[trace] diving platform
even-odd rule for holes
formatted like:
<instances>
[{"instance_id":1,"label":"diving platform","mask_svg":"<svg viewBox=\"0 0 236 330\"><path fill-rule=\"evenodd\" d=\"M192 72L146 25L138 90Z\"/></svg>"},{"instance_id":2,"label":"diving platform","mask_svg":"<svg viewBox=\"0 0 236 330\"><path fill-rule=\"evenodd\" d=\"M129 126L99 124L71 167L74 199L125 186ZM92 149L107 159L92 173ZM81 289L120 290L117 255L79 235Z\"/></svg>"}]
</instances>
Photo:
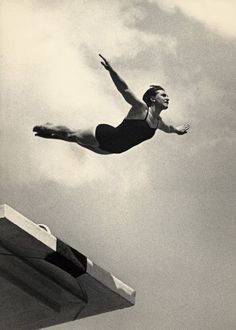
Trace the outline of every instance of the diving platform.
<instances>
[{"instance_id":1,"label":"diving platform","mask_svg":"<svg viewBox=\"0 0 236 330\"><path fill-rule=\"evenodd\" d=\"M54 236L48 229L36 224L19 213L8 205L0 205L0 325L0 329L19 330L29 330L40 329L55 325L133 306L135 302L135 291L113 275L97 265L86 256Z\"/></svg>"}]
</instances>

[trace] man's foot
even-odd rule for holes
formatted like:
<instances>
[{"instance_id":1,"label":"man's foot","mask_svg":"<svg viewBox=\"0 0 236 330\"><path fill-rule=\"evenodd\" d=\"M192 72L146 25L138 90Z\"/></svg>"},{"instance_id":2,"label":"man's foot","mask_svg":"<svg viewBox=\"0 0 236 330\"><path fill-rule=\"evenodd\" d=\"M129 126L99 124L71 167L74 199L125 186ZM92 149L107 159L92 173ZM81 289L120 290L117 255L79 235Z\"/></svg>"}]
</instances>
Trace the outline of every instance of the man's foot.
<instances>
[{"instance_id":1,"label":"man's foot","mask_svg":"<svg viewBox=\"0 0 236 330\"><path fill-rule=\"evenodd\" d=\"M34 134L36 135L34 136L42 137L40 138L55 139L59 139L61 138L57 136L53 133L46 133L38 132Z\"/></svg>"},{"instance_id":2,"label":"man's foot","mask_svg":"<svg viewBox=\"0 0 236 330\"><path fill-rule=\"evenodd\" d=\"M51 134L53 130L53 125L49 123L44 124L46 125L34 126L33 128L33 132L35 132L41 134Z\"/></svg>"},{"instance_id":3,"label":"man's foot","mask_svg":"<svg viewBox=\"0 0 236 330\"><path fill-rule=\"evenodd\" d=\"M45 123L47 124L33 127L33 132L36 132L35 136L38 136L48 138L67 138L70 131L70 130L64 127L60 126L54 126L54 125L50 123Z\"/></svg>"}]
</instances>

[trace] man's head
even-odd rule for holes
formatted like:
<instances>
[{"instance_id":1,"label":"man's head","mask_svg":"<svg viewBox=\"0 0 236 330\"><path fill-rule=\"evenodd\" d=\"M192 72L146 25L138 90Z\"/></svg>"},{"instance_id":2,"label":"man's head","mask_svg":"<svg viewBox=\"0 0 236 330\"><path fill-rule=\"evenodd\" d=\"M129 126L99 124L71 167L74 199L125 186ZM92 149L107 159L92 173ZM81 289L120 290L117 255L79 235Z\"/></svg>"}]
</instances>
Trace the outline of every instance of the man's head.
<instances>
[{"instance_id":1,"label":"man's head","mask_svg":"<svg viewBox=\"0 0 236 330\"><path fill-rule=\"evenodd\" d=\"M168 108L169 100L169 98L165 91L161 86L155 85L151 85L149 89L145 92L143 96L143 100L147 105L149 107L155 104L163 110Z\"/></svg>"}]
</instances>

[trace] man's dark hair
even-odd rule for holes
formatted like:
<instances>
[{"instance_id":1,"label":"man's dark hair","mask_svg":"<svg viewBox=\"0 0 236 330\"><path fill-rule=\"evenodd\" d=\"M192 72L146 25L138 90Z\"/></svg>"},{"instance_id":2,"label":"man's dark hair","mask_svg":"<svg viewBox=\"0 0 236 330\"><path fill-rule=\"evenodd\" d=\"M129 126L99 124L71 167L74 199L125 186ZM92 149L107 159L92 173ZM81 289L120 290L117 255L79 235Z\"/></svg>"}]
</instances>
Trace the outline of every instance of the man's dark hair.
<instances>
[{"instance_id":1,"label":"man's dark hair","mask_svg":"<svg viewBox=\"0 0 236 330\"><path fill-rule=\"evenodd\" d=\"M155 96L157 91L160 90L164 90L161 86L155 85L150 85L150 88L145 92L143 96L143 101L147 104L148 108L152 104L151 97Z\"/></svg>"}]
</instances>

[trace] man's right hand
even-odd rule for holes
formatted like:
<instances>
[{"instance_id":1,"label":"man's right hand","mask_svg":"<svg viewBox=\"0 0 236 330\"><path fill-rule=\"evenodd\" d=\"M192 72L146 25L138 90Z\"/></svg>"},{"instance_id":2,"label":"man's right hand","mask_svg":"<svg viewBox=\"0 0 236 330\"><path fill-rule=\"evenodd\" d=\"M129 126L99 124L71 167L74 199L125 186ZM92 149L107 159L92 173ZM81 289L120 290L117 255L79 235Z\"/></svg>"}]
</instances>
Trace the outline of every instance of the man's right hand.
<instances>
[{"instance_id":1,"label":"man's right hand","mask_svg":"<svg viewBox=\"0 0 236 330\"><path fill-rule=\"evenodd\" d=\"M99 55L102 59L103 61L101 63L104 67L106 70L111 71L112 69L112 68L108 61L100 54Z\"/></svg>"}]
</instances>

